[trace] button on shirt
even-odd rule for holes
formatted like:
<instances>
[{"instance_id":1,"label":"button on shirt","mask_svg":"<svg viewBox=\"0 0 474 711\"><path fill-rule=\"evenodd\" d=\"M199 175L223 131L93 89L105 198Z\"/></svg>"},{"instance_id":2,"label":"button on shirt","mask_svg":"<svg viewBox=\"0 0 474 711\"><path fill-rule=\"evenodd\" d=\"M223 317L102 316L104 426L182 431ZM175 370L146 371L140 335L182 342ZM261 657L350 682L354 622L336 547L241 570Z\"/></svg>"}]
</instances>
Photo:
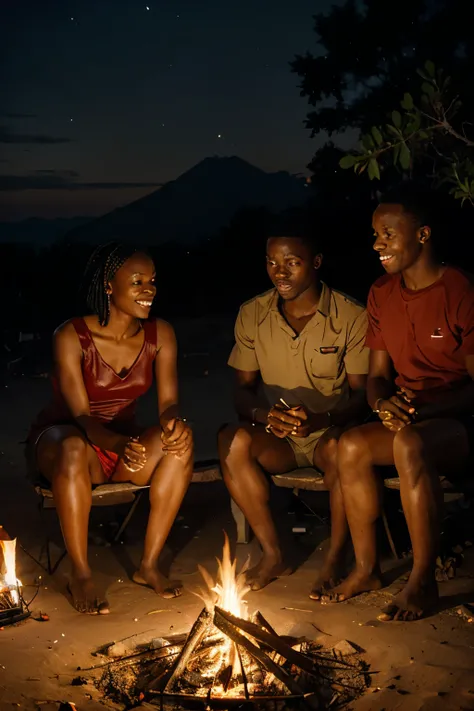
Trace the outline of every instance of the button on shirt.
<instances>
[{"instance_id":1,"label":"button on shirt","mask_svg":"<svg viewBox=\"0 0 474 711\"><path fill-rule=\"evenodd\" d=\"M347 374L364 375L368 373L369 350L365 345L367 325L367 315L364 307L354 300L338 291L331 289L323 283L318 309L298 336L280 313L278 291L273 289L245 303L240 309L235 326L235 344L228 362L231 367L244 371L260 371L265 399L269 405L275 404L281 397L291 406L302 404L311 412L320 413L335 409L348 400L350 393Z\"/></svg>"}]
</instances>

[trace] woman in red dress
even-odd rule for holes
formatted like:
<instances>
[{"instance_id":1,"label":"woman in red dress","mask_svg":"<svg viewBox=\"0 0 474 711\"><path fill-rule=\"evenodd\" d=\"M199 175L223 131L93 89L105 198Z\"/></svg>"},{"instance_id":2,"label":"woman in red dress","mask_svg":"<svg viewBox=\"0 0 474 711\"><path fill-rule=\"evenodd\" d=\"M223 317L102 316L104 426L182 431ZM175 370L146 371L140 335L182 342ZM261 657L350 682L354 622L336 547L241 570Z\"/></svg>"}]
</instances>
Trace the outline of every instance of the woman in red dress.
<instances>
[{"instance_id":1,"label":"woman in red dress","mask_svg":"<svg viewBox=\"0 0 474 711\"><path fill-rule=\"evenodd\" d=\"M105 614L109 612L108 602L99 596L94 585L88 560L87 541L92 486L109 482L132 482L138 485L150 485L150 511L140 569L132 577L136 583L149 586L163 597L169 598L181 595L181 586L170 584L158 570L158 559L191 479L193 468L193 449L192 434L187 424L178 415L177 345L173 327L163 320L148 318L156 292L154 264L149 256L129 246L113 243L98 248L91 257L85 275L89 315L67 321L54 333L54 396L51 405L41 412L29 436L29 446L37 472L50 482L67 550L72 563L72 572L69 588L74 607L80 612ZM154 376L157 382L159 425L143 431L138 428L134 416L137 399L151 387Z\"/></svg>"}]
</instances>

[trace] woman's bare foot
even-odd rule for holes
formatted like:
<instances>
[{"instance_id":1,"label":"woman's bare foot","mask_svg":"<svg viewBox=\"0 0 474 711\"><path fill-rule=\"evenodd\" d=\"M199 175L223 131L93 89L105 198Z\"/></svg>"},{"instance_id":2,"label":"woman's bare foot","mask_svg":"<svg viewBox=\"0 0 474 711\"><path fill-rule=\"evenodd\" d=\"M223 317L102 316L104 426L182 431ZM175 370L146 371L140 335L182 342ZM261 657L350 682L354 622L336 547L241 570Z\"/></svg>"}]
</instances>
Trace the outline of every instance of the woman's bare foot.
<instances>
[{"instance_id":1,"label":"woman's bare foot","mask_svg":"<svg viewBox=\"0 0 474 711\"><path fill-rule=\"evenodd\" d=\"M176 581L170 581L163 575L159 571L155 566L151 567L147 567L142 564L139 570L133 574L133 581L137 584L150 587L161 597L165 599L170 599L178 597L182 595L183 589L182 584Z\"/></svg>"},{"instance_id":2,"label":"woman's bare foot","mask_svg":"<svg viewBox=\"0 0 474 711\"><path fill-rule=\"evenodd\" d=\"M342 578L341 567L336 562L326 561L319 572L313 585L309 597L314 600L319 601L339 584L340 584Z\"/></svg>"},{"instance_id":3,"label":"woman's bare foot","mask_svg":"<svg viewBox=\"0 0 474 711\"><path fill-rule=\"evenodd\" d=\"M383 586L380 576L376 573L368 574L355 569L341 584L336 586L321 597L321 601L326 603L341 602L347 600L364 592L381 589Z\"/></svg>"},{"instance_id":4,"label":"woman's bare foot","mask_svg":"<svg viewBox=\"0 0 474 711\"><path fill-rule=\"evenodd\" d=\"M396 595L391 603L383 608L381 613L377 618L382 621L412 621L417 620L432 612L436 605L439 599L438 588L435 580L422 581L414 580L410 578L405 587Z\"/></svg>"},{"instance_id":5,"label":"woman's bare foot","mask_svg":"<svg viewBox=\"0 0 474 711\"><path fill-rule=\"evenodd\" d=\"M67 587L72 599L72 604L77 611L87 614L109 614L110 610L107 600L98 595L96 588L90 574L86 575L80 575L73 572Z\"/></svg>"},{"instance_id":6,"label":"woman's bare foot","mask_svg":"<svg viewBox=\"0 0 474 711\"><path fill-rule=\"evenodd\" d=\"M252 591L257 591L262 589L274 580L284 574L289 574L289 570L283 562L280 554L270 555L264 553L262 558L258 564L246 572L247 583Z\"/></svg>"}]
</instances>

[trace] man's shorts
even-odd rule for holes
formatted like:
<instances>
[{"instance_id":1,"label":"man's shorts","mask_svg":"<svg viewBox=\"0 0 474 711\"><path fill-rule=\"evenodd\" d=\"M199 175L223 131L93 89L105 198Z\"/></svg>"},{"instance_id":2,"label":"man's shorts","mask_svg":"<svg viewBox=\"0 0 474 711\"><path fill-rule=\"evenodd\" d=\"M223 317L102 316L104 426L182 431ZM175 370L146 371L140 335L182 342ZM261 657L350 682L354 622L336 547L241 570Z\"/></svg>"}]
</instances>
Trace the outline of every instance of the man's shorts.
<instances>
[{"instance_id":1,"label":"man's shorts","mask_svg":"<svg viewBox=\"0 0 474 711\"><path fill-rule=\"evenodd\" d=\"M315 450L321 438L327 430L329 428L326 428L310 434L308 437L294 437L288 436L286 439L292 448L297 464L298 468L314 467L313 459Z\"/></svg>"}]
</instances>

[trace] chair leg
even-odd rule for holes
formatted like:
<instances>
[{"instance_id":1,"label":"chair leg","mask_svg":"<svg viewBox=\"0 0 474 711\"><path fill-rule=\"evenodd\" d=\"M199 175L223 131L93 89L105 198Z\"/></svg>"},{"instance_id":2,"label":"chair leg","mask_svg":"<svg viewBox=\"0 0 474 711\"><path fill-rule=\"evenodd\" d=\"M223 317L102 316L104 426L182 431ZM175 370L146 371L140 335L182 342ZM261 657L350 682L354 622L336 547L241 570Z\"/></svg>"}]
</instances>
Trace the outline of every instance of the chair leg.
<instances>
[{"instance_id":1,"label":"chair leg","mask_svg":"<svg viewBox=\"0 0 474 711\"><path fill-rule=\"evenodd\" d=\"M241 510L234 501L235 500L231 499L231 509L234 520L236 524L237 530L237 543L245 544L249 542L250 536L250 528L248 522L245 517Z\"/></svg>"},{"instance_id":2,"label":"chair leg","mask_svg":"<svg viewBox=\"0 0 474 711\"><path fill-rule=\"evenodd\" d=\"M113 542L115 543L119 541L121 537L129 523L137 507L143 493L142 489L135 494L134 500L127 514L117 532L113 538Z\"/></svg>"},{"instance_id":3,"label":"chair leg","mask_svg":"<svg viewBox=\"0 0 474 711\"><path fill-rule=\"evenodd\" d=\"M326 525L327 522L313 510L309 504L301 497L299 493L301 491L297 488L293 488L292 492L297 498L300 503L309 511L312 516L318 519L320 525Z\"/></svg>"},{"instance_id":4,"label":"chair leg","mask_svg":"<svg viewBox=\"0 0 474 711\"><path fill-rule=\"evenodd\" d=\"M382 513L382 519L385 531L394 559L398 560L399 558L390 529L385 511L383 508Z\"/></svg>"},{"instance_id":5,"label":"chair leg","mask_svg":"<svg viewBox=\"0 0 474 711\"><path fill-rule=\"evenodd\" d=\"M49 536L46 541L47 568L48 574L53 575L57 570L67 554L67 550L65 547L55 563L52 563L50 546L51 540L50 542Z\"/></svg>"}]
</instances>

